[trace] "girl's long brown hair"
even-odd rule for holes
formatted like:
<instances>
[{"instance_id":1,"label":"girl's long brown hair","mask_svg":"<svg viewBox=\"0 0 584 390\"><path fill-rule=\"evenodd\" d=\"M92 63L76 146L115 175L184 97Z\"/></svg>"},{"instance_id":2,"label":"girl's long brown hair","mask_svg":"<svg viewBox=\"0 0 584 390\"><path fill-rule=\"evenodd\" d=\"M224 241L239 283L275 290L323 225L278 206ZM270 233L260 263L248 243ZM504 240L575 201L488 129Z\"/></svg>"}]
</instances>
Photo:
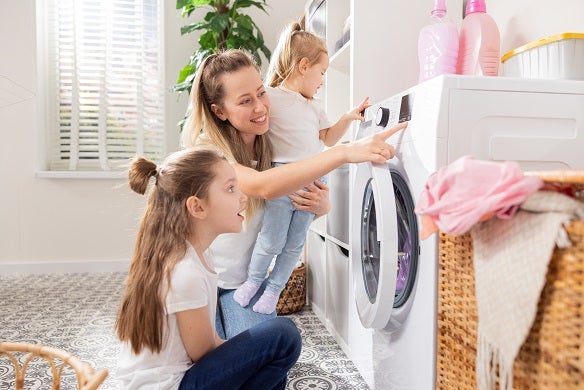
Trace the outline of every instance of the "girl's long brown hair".
<instances>
[{"instance_id":1,"label":"girl's long brown hair","mask_svg":"<svg viewBox=\"0 0 584 390\"><path fill-rule=\"evenodd\" d=\"M289 23L280 36L278 43L271 58L266 77L266 83L271 87L275 87L279 86L293 74L302 59L306 58L310 64L317 63L322 54L328 54L326 45L322 39L310 32L304 30L303 21Z\"/></svg>"},{"instance_id":2,"label":"girl's long brown hair","mask_svg":"<svg viewBox=\"0 0 584 390\"><path fill-rule=\"evenodd\" d=\"M190 101L190 112L184 127L182 136L184 146L188 147L201 143L209 143L221 149L231 161L261 171L271 168L272 152L271 147L266 134L256 136L253 153L249 152L245 145L238 129L232 126L230 122L221 120L211 111L211 105L216 104L223 108L225 95L222 76L227 73L234 73L247 67L252 67L259 72L259 68L249 53L237 49L231 49L207 57L198 69L193 84ZM247 205L247 220L253 214L254 210L262 205L263 201L259 199L249 199Z\"/></svg>"},{"instance_id":3,"label":"girl's long brown hair","mask_svg":"<svg viewBox=\"0 0 584 390\"><path fill-rule=\"evenodd\" d=\"M220 161L225 159L220 151L207 147L199 147L172 153L158 169L156 164L142 157L134 158L129 171L129 183L132 190L140 194L145 194L151 184L145 211L141 221L124 293L119 308L115 325L118 337L122 341L129 342L134 353L138 353L147 348L156 353L161 351L164 341L164 333L166 317L165 302L170 280L170 275L176 263L185 256L187 248L186 240L191 234L189 214L186 207L186 200L191 196L196 196L202 199L206 198L209 186L215 176L215 165Z\"/></svg>"}]
</instances>

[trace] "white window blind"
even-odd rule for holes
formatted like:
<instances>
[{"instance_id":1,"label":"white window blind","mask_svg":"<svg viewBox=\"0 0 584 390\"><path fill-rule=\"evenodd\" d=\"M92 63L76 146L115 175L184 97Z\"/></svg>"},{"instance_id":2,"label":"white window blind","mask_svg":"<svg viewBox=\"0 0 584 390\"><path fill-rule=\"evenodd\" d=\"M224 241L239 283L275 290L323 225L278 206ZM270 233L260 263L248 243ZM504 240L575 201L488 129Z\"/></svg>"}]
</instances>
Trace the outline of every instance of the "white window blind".
<instances>
[{"instance_id":1,"label":"white window blind","mask_svg":"<svg viewBox=\"0 0 584 390\"><path fill-rule=\"evenodd\" d=\"M47 57L48 77L48 111L50 140L49 170L90 171L106 171L127 168L128 159L138 154L158 161L164 152L164 95L162 63L162 23L161 0L48 0L47 38L48 42Z\"/></svg>"}]
</instances>

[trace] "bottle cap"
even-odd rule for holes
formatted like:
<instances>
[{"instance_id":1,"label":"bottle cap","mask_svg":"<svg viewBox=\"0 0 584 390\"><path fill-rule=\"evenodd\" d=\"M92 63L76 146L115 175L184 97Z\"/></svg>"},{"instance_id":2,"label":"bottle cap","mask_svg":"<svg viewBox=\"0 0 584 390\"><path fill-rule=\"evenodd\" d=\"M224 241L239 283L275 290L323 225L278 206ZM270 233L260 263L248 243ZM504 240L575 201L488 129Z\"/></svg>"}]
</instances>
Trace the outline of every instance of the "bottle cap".
<instances>
[{"instance_id":1,"label":"bottle cap","mask_svg":"<svg viewBox=\"0 0 584 390\"><path fill-rule=\"evenodd\" d=\"M481 12L484 13L486 12L486 7L485 0L468 0L466 7L466 10L465 14L467 15L471 13Z\"/></svg>"},{"instance_id":2,"label":"bottle cap","mask_svg":"<svg viewBox=\"0 0 584 390\"><path fill-rule=\"evenodd\" d=\"M446 4L446 0L435 0L434 4L433 11L440 11L445 12L447 11Z\"/></svg>"}]
</instances>

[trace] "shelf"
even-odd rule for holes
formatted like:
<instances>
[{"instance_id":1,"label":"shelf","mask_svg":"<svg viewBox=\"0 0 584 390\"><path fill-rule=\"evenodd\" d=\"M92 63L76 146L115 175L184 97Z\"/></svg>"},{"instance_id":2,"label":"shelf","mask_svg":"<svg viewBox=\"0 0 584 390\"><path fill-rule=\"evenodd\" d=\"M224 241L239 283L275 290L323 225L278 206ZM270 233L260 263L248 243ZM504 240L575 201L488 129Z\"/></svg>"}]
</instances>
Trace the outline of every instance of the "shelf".
<instances>
[{"instance_id":1,"label":"shelf","mask_svg":"<svg viewBox=\"0 0 584 390\"><path fill-rule=\"evenodd\" d=\"M318 234L323 237L327 236L326 235L326 224L325 220L326 216L321 216L321 217L317 219L312 222L309 229L317 234Z\"/></svg>"},{"instance_id":2,"label":"shelf","mask_svg":"<svg viewBox=\"0 0 584 390\"><path fill-rule=\"evenodd\" d=\"M347 75L351 74L350 73L350 53L351 39L346 44L342 46L339 50L330 57L329 62L330 67L339 71Z\"/></svg>"},{"instance_id":3,"label":"shelf","mask_svg":"<svg viewBox=\"0 0 584 390\"><path fill-rule=\"evenodd\" d=\"M340 247L348 251L350 251L350 245L328 234L326 234L325 237L327 240L334 243Z\"/></svg>"},{"instance_id":4,"label":"shelf","mask_svg":"<svg viewBox=\"0 0 584 390\"><path fill-rule=\"evenodd\" d=\"M333 236L332 236L318 226L315 226L314 223L310 226L309 230L316 234L317 234L322 237L326 240L331 242L348 251L350 251L350 246L349 244L342 241Z\"/></svg>"}]
</instances>

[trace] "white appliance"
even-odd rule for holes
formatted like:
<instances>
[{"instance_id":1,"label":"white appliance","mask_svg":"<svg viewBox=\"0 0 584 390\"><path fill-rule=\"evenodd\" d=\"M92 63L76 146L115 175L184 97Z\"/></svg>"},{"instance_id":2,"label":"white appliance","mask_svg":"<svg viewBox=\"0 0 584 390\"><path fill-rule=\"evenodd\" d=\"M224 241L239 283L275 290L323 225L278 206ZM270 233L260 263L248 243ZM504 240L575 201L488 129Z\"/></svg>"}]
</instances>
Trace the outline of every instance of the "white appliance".
<instances>
[{"instance_id":1,"label":"white appliance","mask_svg":"<svg viewBox=\"0 0 584 390\"><path fill-rule=\"evenodd\" d=\"M351 166L350 179L350 283L353 288L350 299L355 302L349 309L349 345L351 357L371 389L435 389L436 379L437 235L423 241L418 240L420 222L413 209L429 176L439 168L464 155L472 155L481 159L518 161L524 170L543 169L584 168L584 82L516 79L497 77L439 76L382 101L366 110L365 122L361 124L355 138L359 139L402 121L409 121L408 128L386 141L395 146L396 156L383 165L364 163Z\"/></svg>"}]
</instances>

